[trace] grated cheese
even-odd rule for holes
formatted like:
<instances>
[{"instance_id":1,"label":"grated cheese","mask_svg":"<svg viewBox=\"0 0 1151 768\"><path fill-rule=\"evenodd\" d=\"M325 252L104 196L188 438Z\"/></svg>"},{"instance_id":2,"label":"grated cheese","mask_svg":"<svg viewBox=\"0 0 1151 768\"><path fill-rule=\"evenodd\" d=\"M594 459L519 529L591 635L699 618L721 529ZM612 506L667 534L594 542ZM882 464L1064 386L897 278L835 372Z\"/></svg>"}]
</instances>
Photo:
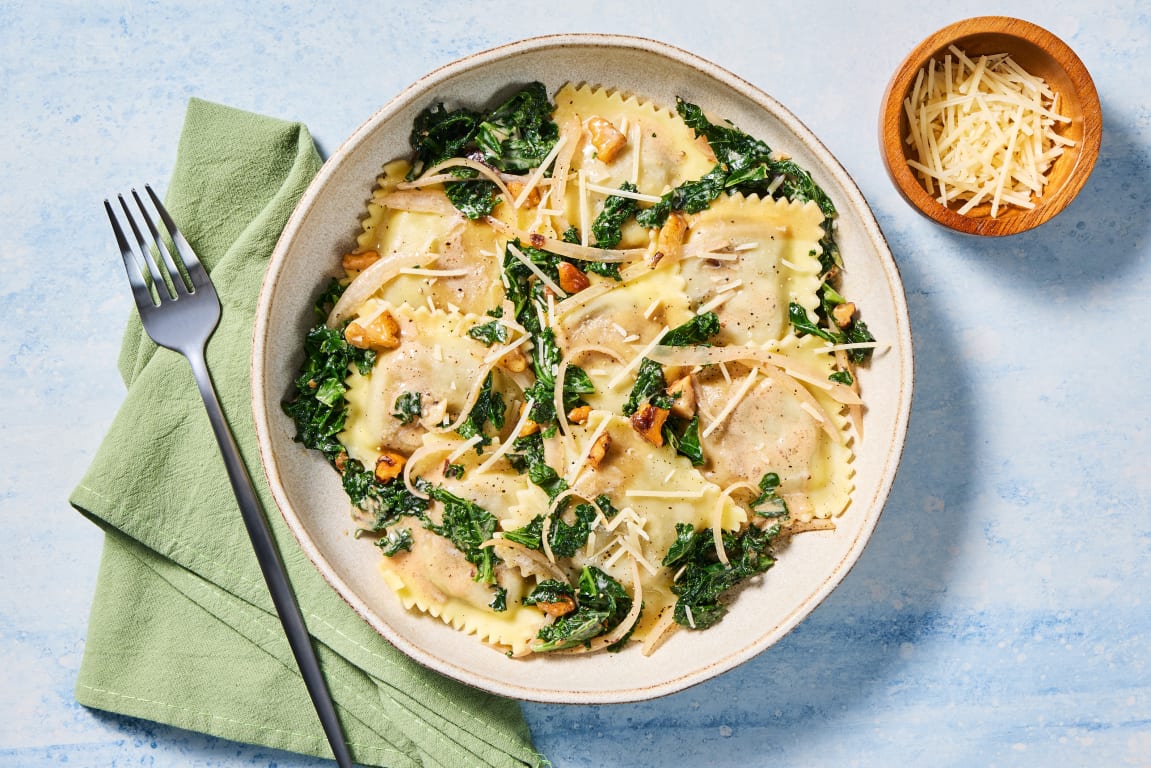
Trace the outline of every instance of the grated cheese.
<instances>
[{"instance_id":1,"label":"grated cheese","mask_svg":"<svg viewBox=\"0 0 1151 768\"><path fill-rule=\"evenodd\" d=\"M581 236L581 245L587 248L590 244L589 238L590 226L590 204L588 198L588 190L587 177L585 171L581 168L578 173L579 216Z\"/></svg>"},{"instance_id":2,"label":"grated cheese","mask_svg":"<svg viewBox=\"0 0 1151 768\"><path fill-rule=\"evenodd\" d=\"M466 440L455 450L448 455L448 463L453 463L478 443L484 439L483 435L478 434Z\"/></svg>"},{"instance_id":3,"label":"grated cheese","mask_svg":"<svg viewBox=\"0 0 1151 768\"><path fill-rule=\"evenodd\" d=\"M520 209L531 193L540 182L546 170L554 161L567 142L569 137L562 134L539 166L535 169L514 201L514 207Z\"/></svg>"},{"instance_id":4,"label":"grated cheese","mask_svg":"<svg viewBox=\"0 0 1151 768\"><path fill-rule=\"evenodd\" d=\"M759 374L759 368L752 368L737 390L717 416L703 431L701 436L705 438L709 437L726 419L750 390Z\"/></svg>"},{"instance_id":5,"label":"grated cheese","mask_svg":"<svg viewBox=\"0 0 1151 768\"><path fill-rule=\"evenodd\" d=\"M416 268L400 268L399 274L406 275L421 276L433 278L445 278L465 276L469 274L471 270L465 268L455 269L439 269Z\"/></svg>"},{"instance_id":6,"label":"grated cheese","mask_svg":"<svg viewBox=\"0 0 1151 768\"><path fill-rule=\"evenodd\" d=\"M704 488L692 490L671 490L649 489L627 489L624 495L630 498L650 498L673 499L698 499L703 497L704 493Z\"/></svg>"},{"instance_id":7,"label":"grated cheese","mask_svg":"<svg viewBox=\"0 0 1151 768\"><path fill-rule=\"evenodd\" d=\"M475 469L476 473L485 473L497 461L509 451L515 442L515 438L520 435L523 428L529 419L535 403L533 399L529 398L526 403L519 418L508 439L504 442L481 464ZM476 435L472 440L476 441L482 439L483 435Z\"/></svg>"},{"instance_id":8,"label":"grated cheese","mask_svg":"<svg viewBox=\"0 0 1151 768\"><path fill-rule=\"evenodd\" d=\"M615 375L607 384L607 389L613 389L633 370L639 366L641 360L653 349L659 345L659 341L667 332L670 329L665 325L641 351L619 371Z\"/></svg>"},{"instance_id":9,"label":"grated cheese","mask_svg":"<svg viewBox=\"0 0 1151 768\"><path fill-rule=\"evenodd\" d=\"M728 292L729 293L719 293L711 299L699 307L696 311L696 315L701 315L711 311L717 308L734 296L736 294Z\"/></svg>"},{"instance_id":10,"label":"grated cheese","mask_svg":"<svg viewBox=\"0 0 1151 768\"><path fill-rule=\"evenodd\" d=\"M562 290L559 285L548 276L513 244L507 243L507 250L519 261L529 268L537 278L538 278L550 289L562 298L567 298L567 293Z\"/></svg>"},{"instance_id":11,"label":"grated cheese","mask_svg":"<svg viewBox=\"0 0 1151 768\"><path fill-rule=\"evenodd\" d=\"M1041 78L1029 74L1006 54L984 55L973 60L953 45L941 60L934 59L918 73L904 107L910 126L905 140L917 157L908 159L909 166L916 172L928 192L943 205L960 201L959 213L968 213L977 205L989 203L992 218L1008 205L1026 209L1034 208L1034 197L1041 196L1052 164L1073 141L1056 133L1058 126L1071 121L1057 111L1058 97Z\"/></svg>"},{"instance_id":12,"label":"grated cheese","mask_svg":"<svg viewBox=\"0 0 1151 768\"><path fill-rule=\"evenodd\" d=\"M587 183L586 186L587 190L610 196L622 197L644 202L657 203L662 199L658 196L652 195L620 189L615 189L597 184Z\"/></svg>"}]
</instances>

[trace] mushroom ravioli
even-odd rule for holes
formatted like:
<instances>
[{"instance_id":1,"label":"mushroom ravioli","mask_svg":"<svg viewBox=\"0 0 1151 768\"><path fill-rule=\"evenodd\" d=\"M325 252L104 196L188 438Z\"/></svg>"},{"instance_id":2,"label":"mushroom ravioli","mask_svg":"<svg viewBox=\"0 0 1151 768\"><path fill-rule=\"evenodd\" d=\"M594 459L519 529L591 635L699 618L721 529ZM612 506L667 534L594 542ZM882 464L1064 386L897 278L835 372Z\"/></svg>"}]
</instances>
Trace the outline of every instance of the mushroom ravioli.
<instances>
[{"instance_id":1,"label":"mushroom ravioli","mask_svg":"<svg viewBox=\"0 0 1151 768\"><path fill-rule=\"evenodd\" d=\"M341 475L360 537L380 547L382 578L407 608L427 613L511 655L617 650L633 642L649 655L676 630L703 630L721 620L743 584L770 569L791 534L830 529L849 504L863 409L855 373L877 343L839 287L843 263L835 242L835 205L810 175L786 155L681 99L672 110L604 88L568 84L553 95L534 82L491 111L434 104L418 115L411 133L412 156L387 163L371 196L356 246L316 305L324 319L304 339L305 364L284 407L296 422L299 442L322 452Z\"/></svg>"}]
</instances>

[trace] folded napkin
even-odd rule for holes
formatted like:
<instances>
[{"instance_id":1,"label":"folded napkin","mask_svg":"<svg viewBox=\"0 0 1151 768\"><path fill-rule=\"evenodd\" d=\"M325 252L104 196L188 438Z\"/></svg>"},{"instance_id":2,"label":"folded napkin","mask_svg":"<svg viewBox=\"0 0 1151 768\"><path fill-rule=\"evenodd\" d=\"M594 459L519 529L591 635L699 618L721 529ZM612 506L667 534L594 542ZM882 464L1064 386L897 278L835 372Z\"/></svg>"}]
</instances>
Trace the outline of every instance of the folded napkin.
<instances>
[{"instance_id":1,"label":"folded napkin","mask_svg":"<svg viewBox=\"0 0 1151 768\"><path fill-rule=\"evenodd\" d=\"M71 503L105 530L106 538L76 695L83 705L161 722L230 739L330 758L331 754L262 579L189 368L183 357L153 345L133 312L118 361L129 392ZM418 666L385 642L343 602L306 559L280 517L263 480L250 406L249 359L255 305L267 260L290 213L322 162L305 127L193 99L189 105L167 198L169 210L211 274L223 304L223 317L206 353L226 413L273 528L357 763L402 768L421 766L535 766L547 763L533 748L518 703L482 693Z\"/></svg>"}]
</instances>

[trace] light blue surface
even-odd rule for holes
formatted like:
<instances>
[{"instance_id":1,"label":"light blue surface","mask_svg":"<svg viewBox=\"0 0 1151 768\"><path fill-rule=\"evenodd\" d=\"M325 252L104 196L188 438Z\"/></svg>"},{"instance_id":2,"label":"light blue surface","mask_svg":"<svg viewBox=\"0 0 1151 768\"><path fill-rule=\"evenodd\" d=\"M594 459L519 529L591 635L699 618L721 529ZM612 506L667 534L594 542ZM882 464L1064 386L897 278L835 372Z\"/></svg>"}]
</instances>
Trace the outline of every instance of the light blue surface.
<instances>
[{"instance_id":1,"label":"light blue surface","mask_svg":"<svg viewBox=\"0 0 1151 768\"><path fill-rule=\"evenodd\" d=\"M65 503L124 394L114 363L130 301L100 204L105 196L146 180L166 187L187 99L195 96L308 124L326 154L386 100L429 69L466 54L519 38L552 32L597 31L645 35L686 48L742 76L784 103L836 153L871 203L903 273L916 345L916 397L903 467L871 544L844 584L791 635L746 666L686 692L643 704L589 707L524 706L538 746L558 767L702 765L732 766L1049 765L1151 766L1151 404L1149 191L1151 156L1151 20L1146 2L1044 2L943 4L903 0L852 12L827 2L723 4L665 0L655 12L622 2L504 4L432 2L334 4L287 2L0 2L0 335L0 446L6 481L0 491L0 766L310 766L330 764L83 709L72 697L102 536ZM1070 43L1091 71L1103 101L1105 130L1101 158L1081 197L1057 219L1031 234L991 242L948 234L912 212L890 186L877 153L876 114L887 78L909 49L937 28L965 16L1004 12L1039 23Z\"/></svg>"}]
</instances>

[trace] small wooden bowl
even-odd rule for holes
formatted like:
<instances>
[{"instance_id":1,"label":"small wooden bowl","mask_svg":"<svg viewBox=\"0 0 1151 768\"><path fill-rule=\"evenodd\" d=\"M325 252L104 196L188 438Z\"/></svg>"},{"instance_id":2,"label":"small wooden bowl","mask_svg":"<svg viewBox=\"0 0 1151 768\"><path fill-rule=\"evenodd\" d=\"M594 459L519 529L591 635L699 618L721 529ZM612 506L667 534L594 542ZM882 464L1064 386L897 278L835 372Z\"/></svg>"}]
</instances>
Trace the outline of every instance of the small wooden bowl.
<instances>
[{"instance_id":1,"label":"small wooden bowl","mask_svg":"<svg viewBox=\"0 0 1151 768\"><path fill-rule=\"evenodd\" d=\"M1091 76L1078 56L1060 39L1039 26L1015 18L990 16L965 19L937 31L913 50L896 71L885 92L880 115L880 141L885 169L904 198L922 214L958 232L987 236L1002 236L1020 233L1046 222L1065 208L1083 187L1096 161L1101 141L1102 119L1099 98ZM941 57L952 44L972 57L1007 52L1025 71L1042 78L1060 95L1059 111L1072 119L1059 132L1077 143L1065 149L1049 171L1047 186L1033 209L1027 210L1011 206L1001 207L996 218L990 217L990 204L978 205L965 215L943 205L930 195L907 161L915 150L904 141L910 128L903 104L920 70L934 57Z\"/></svg>"}]
</instances>

